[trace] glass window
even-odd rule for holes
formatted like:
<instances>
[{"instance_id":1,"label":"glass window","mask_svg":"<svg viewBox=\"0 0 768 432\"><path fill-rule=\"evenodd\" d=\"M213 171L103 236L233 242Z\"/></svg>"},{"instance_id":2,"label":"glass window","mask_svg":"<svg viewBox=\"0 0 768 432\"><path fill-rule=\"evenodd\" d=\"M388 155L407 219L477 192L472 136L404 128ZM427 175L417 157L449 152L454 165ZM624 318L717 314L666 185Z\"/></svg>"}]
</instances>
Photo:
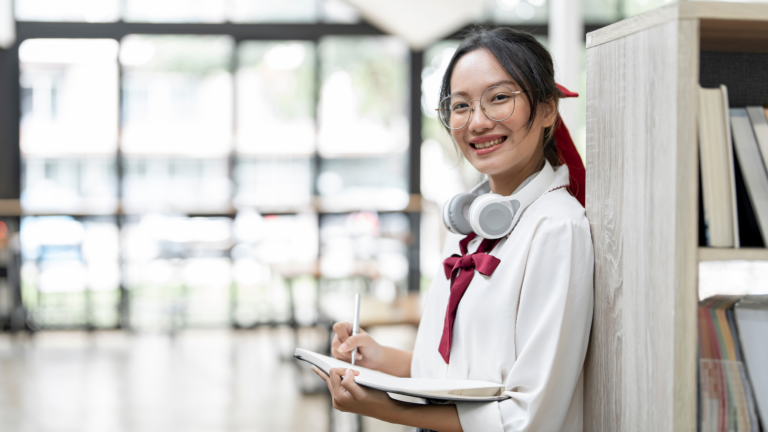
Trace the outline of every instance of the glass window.
<instances>
[{"instance_id":1,"label":"glass window","mask_svg":"<svg viewBox=\"0 0 768 432\"><path fill-rule=\"evenodd\" d=\"M233 243L231 218L195 218L153 215L126 218L122 234L122 246L125 265L125 283L130 292L131 325L138 329L157 330L177 329L186 326L228 325L229 321L229 289L232 279L231 262L228 256Z\"/></svg>"},{"instance_id":2,"label":"glass window","mask_svg":"<svg viewBox=\"0 0 768 432\"><path fill-rule=\"evenodd\" d=\"M111 213L117 208L117 182L115 157L111 155L96 155L85 158L77 157L42 157L25 155L22 160L21 201L24 208L29 211L44 211Z\"/></svg>"},{"instance_id":3,"label":"glass window","mask_svg":"<svg viewBox=\"0 0 768 432\"><path fill-rule=\"evenodd\" d=\"M21 151L27 154L57 155L62 154L102 154L115 152L117 146L118 106L118 67L117 62L118 44L116 40L102 39L30 39L22 42L19 48L22 116L21 121Z\"/></svg>"},{"instance_id":4,"label":"glass window","mask_svg":"<svg viewBox=\"0 0 768 432\"><path fill-rule=\"evenodd\" d=\"M234 315L237 323L244 326L262 322L286 322L290 316L291 294L297 319L302 323L313 323L317 314L316 302L317 294L317 284L313 277L318 256L318 222L316 214L281 215L262 215L250 209L238 213L234 223L235 237L238 243L232 250L231 255L234 262L234 271L236 303Z\"/></svg>"},{"instance_id":5,"label":"glass window","mask_svg":"<svg viewBox=\"0 0 768 432\"><path fill-rule=\"evenodd\" d=\"M241 43L238 50L237 93L237 149L240 153L273 155L286 154L312 154L315 149L315 123L314 119L315 81L315 52L313 43L293 41L279 42L265 42L249 41Z\"/></svg>"},{"instance_id":6,"label":"glass window","mask_svg":"<svg viewBox=\"0 0 768 432\"><path fill-rule=\"evenodd\" d=\"M255 158L239 157L234 173L237 186L237 192L235 198L235 204L238 208L249 207L256 207L265 211L282 211L306 208L311 204L311 182L312 166L310 158Z\"/></svg>"},{"instance_id":7,"label":"glass window","mask_svg":"<svg viewBox=\"0 0 768 432\"><path fill-rule=\"evenodd\" d=\"M66 1L58 0L15 0L15 15L17 20L22 21L68 21L91 22L112 22L120 19L120 0L70 0Z\"/></svg>"},{"instance_id":8,"label":"glass window","mask_svg":"<svg viewBox=\"0 0 768 432\"><path fill-rule=\"evenodd\" d=\"M339 316L339 305L347 303L350 291L367 290L384 302L391 302L399 294L404 293L407 289L407 280L409 272L408 247L410 224L408 217L401 213L390 213L357 212L348 214L324 215L320 221L321 254L320 269L325 286L320 299L321 309L330 316Z\"/></svg>"},{"instance_id":9,"label":"glass window","mask_svg":"<svg viewBox=\"0 0 768 432\"><path fill-rule=\"evenodd\" d=\"M548 4L547 0L497 0L491 5L489 21L502 24L517 24L521 25L540 24L548 24L549 14Z\"/></svg>"},{"instance_id":10,"label":"glass window","mask_svg":"<svg viewBox=\"0 0 768 432\"><path fill-rule=\"evenodd\" d=\"M124 0L124 20L139 22L177 22L181 23L188 22L218 23L226 20L226 0Z\"/></svg>"},{"instance_id":11,"label":"glass window","mask_svg":"<svg viewBox=\"0 0 768 432\"><path fill-rule=\"evenodd\" d=\"M103 328L116 326L118 322L120 271L118 263L118 231L115 222L97 218L76 219L68 216L51 216L47 217L24 217L21 226L21 242L23 259L22 270L22 286L24 303L30 313L33 325L40 326L92 325Z\"/></svg>"},{"instance_id":12,"label":"glass window","mask_svg":"<svg viewBox=\"0 0 768 432\"><path fill-rule=\"evenodd\" d=\"M322 157L362 155L376 155L405 152L408 146L407 88L408 48L405 43L394 37L327 37L322 39L319 45L322 69L322 85L319 104L319 122L318 149Z\"/></svg>"},{"instance_id":13,"label":"glass window","mask_svg":"<svg viewBox=\"0 0 768 432\"><path fill-rule=\"evenodd\" d=\"M278 1L270 0L230 0L228 15L230 21L239 23L258 22L293 23L303 23L314 22L317 20L319 5L317 4L318 0L282 0Z\"/></svg>"},{"instance_id":14,"label":"glass window","mask_svg":"<svg viewBox=\"0 0 768 432\"><path fill-rule=\"evenodd\" d=\"M20 146L22 154L22 205L28 210L111 212L117 205L117 186L114 154L117 148L118 114L118 67L117 62L118 42L106 39L32 39L23 41L19 48L21 100Z\"/></svg>"},{"instance_id":15,"label":"glass window","mask_svg":"<svg viewBox=\"0 0 768 432\"><path fill-rule=\"evenodd\" d=\"M322 0L322 17L324 22L331 23L336 23L355 24L361 22L361 16L356 8L343 0Z\"/></svg>"},{"instance_id":16,"label":"glass window","mask_svg":"<svg viewBox=\"0 0 768 432\"><path fill-rule=\"evenodd\" d=\"M130 155L124 159L123 197L124 210L131 213L144 212L188 212L203 213L229 210L233 187L228 172L228 158L170 158L158 156L145 157Z\"/></svg>"},{"instance_id":17,"label":"glass window","mask_svg":"<svg viewBox=\"0 0 768 432\"><path fill-rule=\"evenodd\" d=\"M387 156L371 157L322 159L320 173L317 179L317 188L320 195L323 208L327 211L348 211L358 209L374 209L382 211L402 210L409 204L408 183L408 161L407 154L400 153Z\"/></svg>"},{"instance_id":18,"label":"glass window","mask_svg":"<svg viewBox=\"0 0 768 432\"><path fill-rule=\"evenodd\" d=\"M583 0L582 6L583 8L583 15L585 24L593 24L597 25L604 24L609 24L621 19L622 15L621 7L623 0Z\"/></svg>"},{"instance_id":19,"label":"glass window","mask_svg":"<svg viewBox=\"0 0 768 432\"><path fill-rule=\"evenodd\" d=\"M125 153L194 155L207 156L227 154L232 144L232 77L229 71L233 45L232 38L225 36L161 36L131 35L123 38L120 54L120 61L123 67L122 148Z\"/></svg>"}]
</instances>

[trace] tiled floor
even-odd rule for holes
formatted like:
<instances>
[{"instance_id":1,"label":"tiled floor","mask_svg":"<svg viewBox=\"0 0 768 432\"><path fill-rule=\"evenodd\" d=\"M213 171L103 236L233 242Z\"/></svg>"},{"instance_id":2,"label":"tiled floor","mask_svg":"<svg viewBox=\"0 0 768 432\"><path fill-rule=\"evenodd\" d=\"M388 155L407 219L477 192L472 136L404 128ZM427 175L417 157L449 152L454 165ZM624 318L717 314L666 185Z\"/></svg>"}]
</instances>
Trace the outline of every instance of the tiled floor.
<instances>
[{"instance_id":1,"label":"tiled floor","mask_svg":"<svg viewBox=\"0 0 768 432\"><path fill-rule=\"evenodd\" d=\"M0 334L0 431L17 432L175 432L193 432L328 431L330 407L326 391L312 395L301 395L298 382L316 383L317 377L302 374L290 358L292 339L287 329L265 329L252 331L184 331L173 338L167 335L133 335L121 332L41 332L31 337ZM365 432L402 432L410 429L367 419L363 422ZM346 415L334 415L338 427L333 430L348 430L353 421ZM382 333L382 339L403 340L402 334Z\"/></svg>"}]
</instances>

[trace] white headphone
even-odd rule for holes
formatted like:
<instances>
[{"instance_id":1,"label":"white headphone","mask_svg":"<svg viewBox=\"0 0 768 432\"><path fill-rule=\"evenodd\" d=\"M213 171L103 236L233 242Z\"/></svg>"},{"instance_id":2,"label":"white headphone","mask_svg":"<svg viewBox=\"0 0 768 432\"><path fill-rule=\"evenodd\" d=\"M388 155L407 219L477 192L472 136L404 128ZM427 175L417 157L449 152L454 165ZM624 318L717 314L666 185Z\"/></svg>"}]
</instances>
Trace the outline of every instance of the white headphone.
<instances>
[{"instance_id":1,"label":"white headphone","mask_svg":"<svg viewBox=\"0 0 768 432\"><path fill-rule=\"evenodd\" d=\"M443 222L448 230L457 234L467 234L474 232L481 237L488 239L496 239L506 236L517 224L523 211L538 198L545 193L554 180L554 171L549 162L545 160L545 165L539 173L519 191L507 197L498 194L490 193L490 186L487 178L468 193L458 194L444 204L442 211Z\"/></svg>"}]
</instances>

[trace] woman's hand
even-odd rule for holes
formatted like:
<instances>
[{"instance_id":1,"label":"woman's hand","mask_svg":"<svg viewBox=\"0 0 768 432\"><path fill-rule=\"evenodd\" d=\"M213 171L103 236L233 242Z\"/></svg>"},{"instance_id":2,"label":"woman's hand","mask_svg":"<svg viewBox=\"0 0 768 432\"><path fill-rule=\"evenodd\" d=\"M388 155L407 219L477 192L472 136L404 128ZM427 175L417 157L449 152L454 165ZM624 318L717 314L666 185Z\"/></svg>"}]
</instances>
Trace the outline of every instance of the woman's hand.
<instances>
[{"instance_id":1,"label":"woman's hand","mask_svg":"<svg viewBox=\"0 0 768 432\"><path fill-rule=\"evenodd\" d=\"M370 369L379 370L385 361L385 352L382 346L375 341L368 333L361 329L356 336L352 336L353 324L348 322L339 322L333 325L334 335L332 342L331 352L333 357L342 361L351 362L352 352L357 346L358 350L355 364Z\"/></svg>"},{"instance_id":2,"label":"woman's hand","mask_svg":"<svg viewBox=\"0 0 768 432\"><path fill-rule=\"evenodd\" d=\"M378 419L386 422L449 432L463 432L455 405L421 405L399 402L392 399L384 392L360 386L355 381L355 377L360 373L351 369L337 368L329 370L330 376L326 374L313 365L312 370L325 381L332 397L334 408L340 411L353 413Z\"/></svg>"},{"instance_id":3,"label":"woman's hand","mask_svg":"<svg viewBox=\"0 0 768 432\"><path fill-rule=\"evenodd\" d=\"M333 400L333 407L338 410L344 412L349 412L372 417L380 418L381 415L395 408L397 404L384 392L363 387L357 384L353 378L360 373L351 369L338 368L330 369L330 377L313 365L312 370L319 376L325 380Z\"/></svg>"}]
</instances>

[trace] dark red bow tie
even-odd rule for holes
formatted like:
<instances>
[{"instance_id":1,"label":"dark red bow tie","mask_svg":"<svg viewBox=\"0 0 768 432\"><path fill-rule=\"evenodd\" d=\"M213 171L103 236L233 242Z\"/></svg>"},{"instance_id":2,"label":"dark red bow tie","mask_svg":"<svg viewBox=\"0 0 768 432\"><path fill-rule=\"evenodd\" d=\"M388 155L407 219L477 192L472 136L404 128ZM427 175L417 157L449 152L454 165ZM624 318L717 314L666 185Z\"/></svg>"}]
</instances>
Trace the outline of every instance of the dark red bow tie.
<instances>
[{"instance_id":1,"label":"dark red bow tie","mask_svg":"<svg viewBox=\"0 0 768 432\"><path fill-rule=\"evenodd\" d=\"M474 270L489 277L499 264L501 260L488 254L501 239L490 240L484 238L475 253L468 254L467 247L470 241L476 237L476 233L471 233L459 243L461 255L454 254L443 262L446 278L451 278L450 289L450 295L445 317L444 328L439 347L439 351L445 362L449 363L452 338L452 332L458 306L474 275Z\"/></svg>"}]
</instances>

